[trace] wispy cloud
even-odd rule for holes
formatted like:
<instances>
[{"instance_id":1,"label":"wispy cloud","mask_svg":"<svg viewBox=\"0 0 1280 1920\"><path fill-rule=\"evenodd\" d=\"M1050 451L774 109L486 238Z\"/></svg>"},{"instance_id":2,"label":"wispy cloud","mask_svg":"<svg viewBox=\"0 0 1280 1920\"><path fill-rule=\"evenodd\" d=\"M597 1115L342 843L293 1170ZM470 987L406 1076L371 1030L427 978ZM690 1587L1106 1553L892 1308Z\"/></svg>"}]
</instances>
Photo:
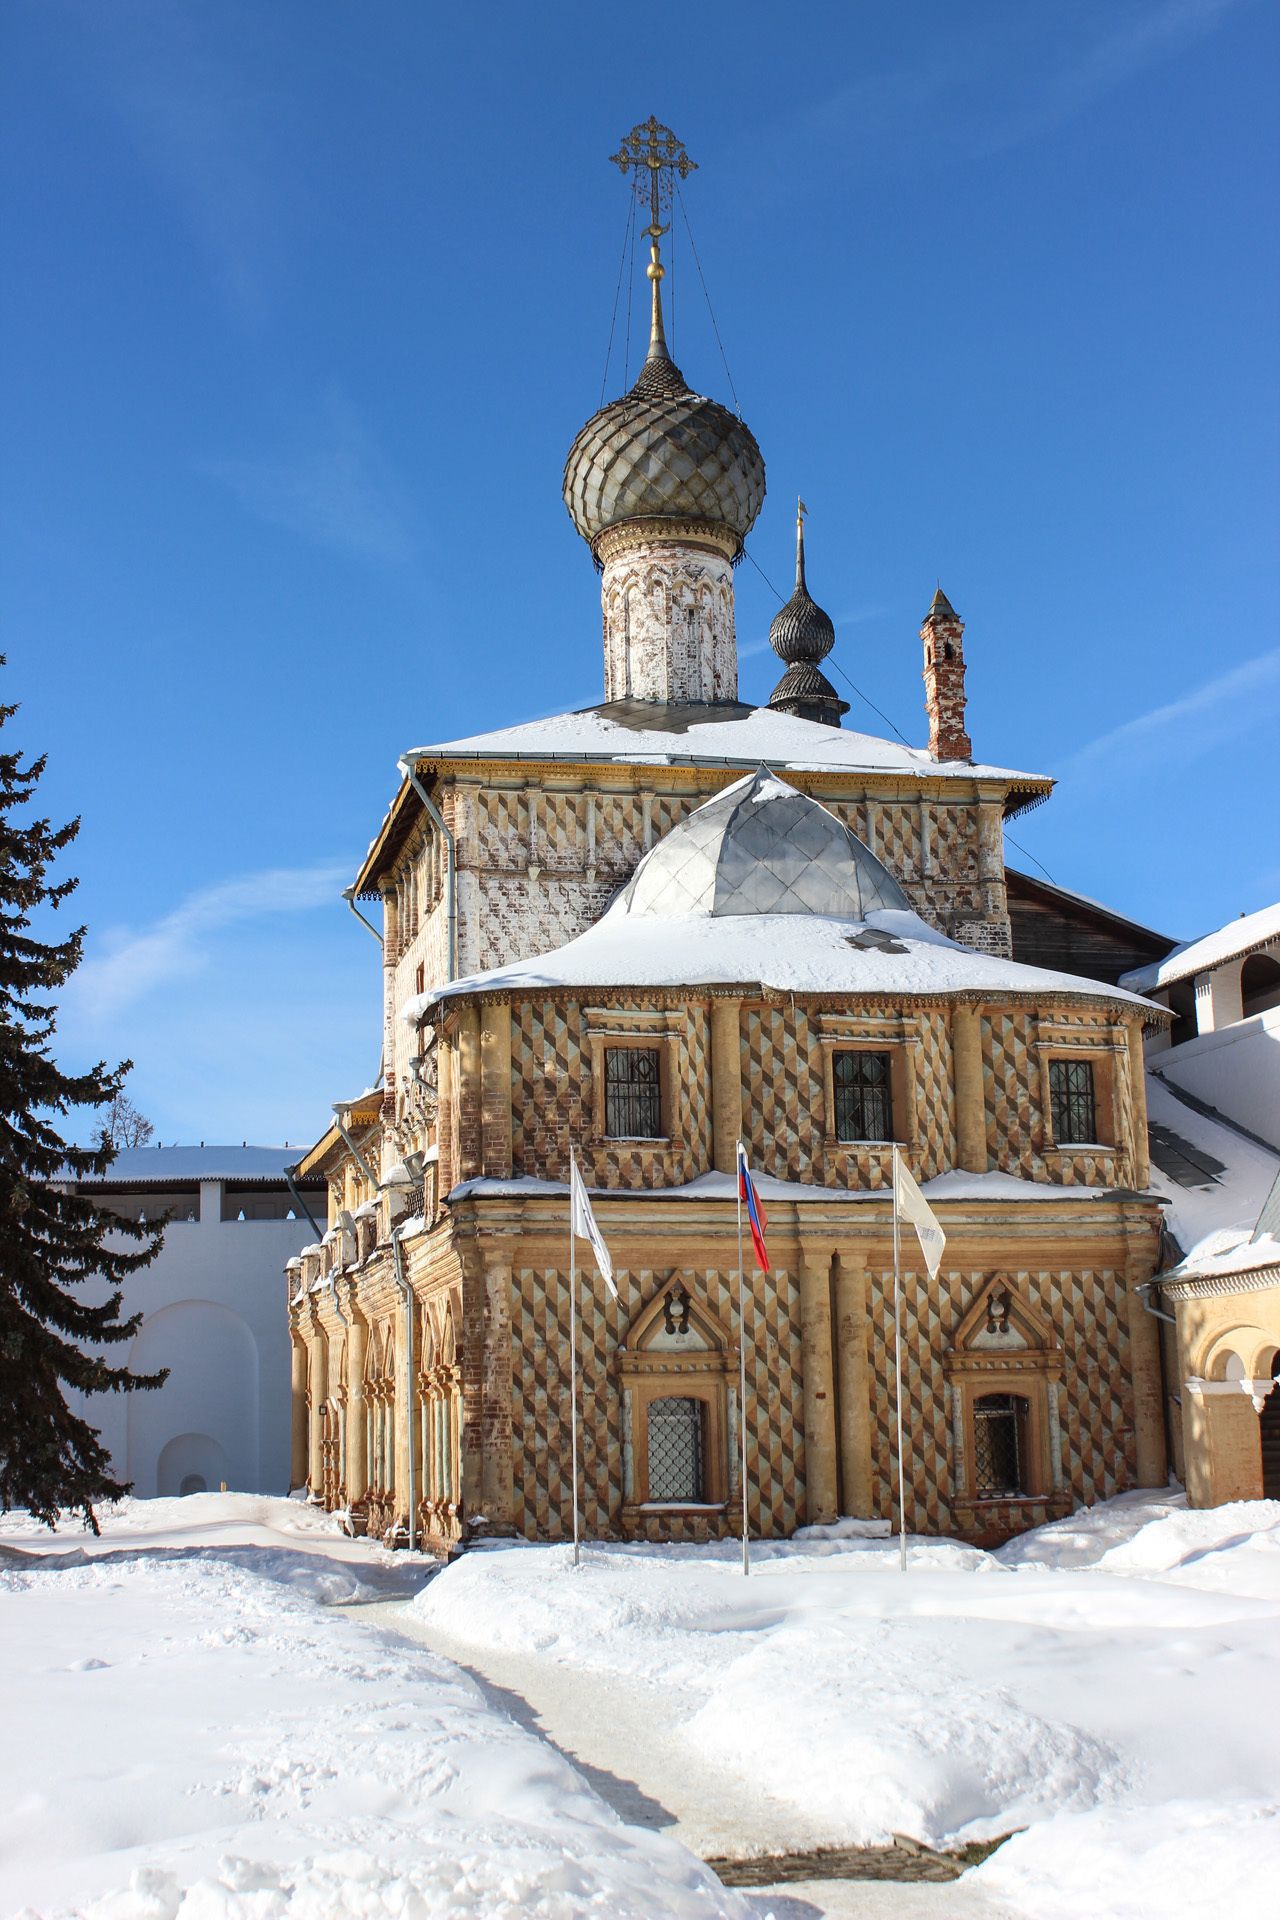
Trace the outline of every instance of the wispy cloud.
<instances>
[{"instance_id":1,"label":"wispy cloud","mask_svg":"<svg viewBox=\"0 0 1280 1920\"><path fill-rule=\"evenodd\" d=\"M201 470L230 489L246 509L265 520L325 545L373 562L404 564L412 559L418 547L416 517L406 492L358 411L337 391L328 394L313 425L289 450L264 458L222 457L201 461Z\"/></svg>"},{"instance_id":2,"label":"wispy cloud","mask_svg":"<svg viewBox=\"0 0 1280 1920\"><path fill-rule=\"evenodd\" d=\"M63 1003L81 1018L101 1018L139 1000L167 982L192 975L209 963L216 935L235 925L306 912L323 905L333 907L351 870L351 862L310 868L276 869L249 874L201 890L189 896L176 910L144 928L116 928L103 935L100 952L91 952L69 984Z\"/></svg>"},{"instance_id":3,"label":"wispy cloud","mask_svg":"<svg viewBox=\"0 0 1280 1920\"><path fill-rule=\"evenodd\" d=\"M1148 775L1156 766L1181 768L1261 726L1273 729L1280 716L1280 647L1247 662L1180 699L1155 708L1094 739L1067 759L1060 771L1063 782Z\"/></svg>"},{"instance_id":4,"label":"wispy cloud","mask_svg":"<svg viewBox=\"0 0 1280 1920\"><path fill-rule=\"evenodd\" d=\"M93 79L145 164L179 205L202 245L217 285L230 305L248 318L262 309L284 208L288 124L294 112L291 97L274 77L269 85L252 75L253 66L278 76L288 67L267 44L275 36L268 16L241 9L223 10L172 4L172 0L114 0L111 6L74 0L62 9L75 22L75 44L93 71Z\"/></svg>"},{"instance_id":5,"label":"wispy cloud","mask_svg":"<svg viewBox=\"0 0 1280 1920\"><path fill-rule=\"evenodd\" d=\"M905 68L869 73L782 120L765 137L771 162L761 170L757 151L753 171L781 195L792 193L795 171L818 169L825 180L835 172L902 171L1008 149L1072 118L1146 70L1181 55L1214 30L1241 0L1116 0L1064 10L1029 7L1018 3L958 16L962 23L949 33L932 35L920 59ZM725 155L730 167L739 165L739 156Z\"/></svg>"}]
</instances>

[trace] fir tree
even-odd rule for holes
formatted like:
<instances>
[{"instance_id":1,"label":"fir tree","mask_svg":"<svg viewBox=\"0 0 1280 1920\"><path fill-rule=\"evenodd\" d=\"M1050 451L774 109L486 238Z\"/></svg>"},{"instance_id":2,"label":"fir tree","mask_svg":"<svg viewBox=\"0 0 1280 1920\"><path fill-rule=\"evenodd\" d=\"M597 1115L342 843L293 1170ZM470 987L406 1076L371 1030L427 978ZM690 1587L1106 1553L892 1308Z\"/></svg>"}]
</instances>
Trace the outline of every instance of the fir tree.
<instances>
[{"instance_id":1,"label":"fir tree","mask_svg":"<svg viewBox=\"0 0 1280 1920\"><path fill-rule=\"evenodd\" d=\"M85 1150L65 1143L55 1123L59 1115L108 1105L119 1097L130 1061L109 1072L103 1062L79 1077L64 1075L51 1055L56 1013L51 1001L82 961L83 926L57 944L32 937L32 914L61 906L78 883L73 877L52 885L45 879L51 864L78 834L79 819L54 831L47 819L13 819L32 800L47 761L43 756L24 766L21 753L0 753L0 1509L24 1507L51 1527L61 1510L78 1510L96 1534L94 1503L123 1496L130 1488L112 1477L110 1456L99 1443L99 1432L68 1407L64 1387L91 1394L159 1387L166 1375L137 1376L84 1348L110 1348L133 1340L142 1316L121 1319L122 1282L157 1254L164 1230L112 1216L68 1188L74 1179L105 1173L116 1153L109 1140ZM95 1306L76 1293L95 1277L106 1283L106 1298ZM0 728L18 709L0 704Z\"/></svg>"}]
</instances>

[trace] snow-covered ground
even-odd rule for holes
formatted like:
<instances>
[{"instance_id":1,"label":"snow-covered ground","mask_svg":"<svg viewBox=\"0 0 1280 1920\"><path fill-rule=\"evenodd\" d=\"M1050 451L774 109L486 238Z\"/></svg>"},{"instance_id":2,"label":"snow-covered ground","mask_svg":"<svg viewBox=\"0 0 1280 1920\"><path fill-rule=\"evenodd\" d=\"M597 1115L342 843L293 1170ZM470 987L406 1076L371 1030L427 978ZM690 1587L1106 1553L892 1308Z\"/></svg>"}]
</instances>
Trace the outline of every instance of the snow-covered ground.
<instances>
[{"instance_id":1,"label":"snow-covered ground","mask_svg":"<svg viewBox=\"0 0 1280 1920\"><path fill-rule=\"evenodd\" d=\"M1238 1920L1275 1912L1280 1851L1280 1504L1267 1502L1189 1513L1179 1497L1129 1496L1025 1537L994 1556L945 1542L915 1542L904 1577L891 1544L866 1538L812 1539L755 1548L752 1577L743 1581L736 1548L588 1548L575 1572L567 1548L492 1548L467 1556L423 1590L411 1611L457 1643L521 1653L580 1672L625 1677L703 1754L824 1827L830 1843L873 1843L899 1831L938 1845L1025 1829L973 1876L1005 1905L1045 1920L1174 1920L1219 1903Z\"/></svg>"},{"instance_id":2,"label":"snow-covered ground","mask_svg":"<svg viewBox=\"0 0 1280 1920\"><path fill-rule=\"evenodd\" d=\"M0 1637L5 1663L0 1809L0 1911L126 1920L330 1920L330 1916L619 1916L740 1920L753 1910L670 1839L624 1825L552 1749L488 1705L459 1669L421 1649L394 1642L340 1612L340 1604L413 1589L427 1566L342 1537L330 1522L296 1502L206 1494L179 1501L127 1502L106 1517L100 1541L69 1528L55 1536L15 1515L0 1525Z\"/></svg>"},{"instance_id":3,"label":"snow-covered ground","mask_svg":"<svg viewBox=\"0 0 1280 1920\"><path fill-rule=\"evenodd\" d=\"M204 1494L179 1501L123 1502L96 1541L72 1526L54 1536L16 1515L0 1524L0 1638L6 1657L0 1848L0 1913L86 1914L93 1920L323 1920L333 1916L726 1916L821 1911L811 1903L727 1892L674 1840L620 1821L554 1749L509 1719L449 1660L378 1632L346 1608L408 1597L406 1625L459 1646L518 1654L582 1693L594 1673L632 1690L641 1710L713 1777L766 1796L805 1844L880 1840L895 1831L937 1843L1024 1829L955 1891L955 1913L1021 1913L1042 1920L1176 1920L1213 1904L1238 1920L1271 1916L1280 1872L1280 1505L1264 1502L1192 1514L1174 1497L1129 1496L1025 1537L993 1556L944 1542L914 1542L905 1577L891 1542L853 1535L754 1547L751 1579L742 1580L736 1548L587 1547L577 1571L563 1547L486 1548L428 1580L430 1562L344 1538L331 1519L295 1501Z\"/></svg>"}]
</instances>

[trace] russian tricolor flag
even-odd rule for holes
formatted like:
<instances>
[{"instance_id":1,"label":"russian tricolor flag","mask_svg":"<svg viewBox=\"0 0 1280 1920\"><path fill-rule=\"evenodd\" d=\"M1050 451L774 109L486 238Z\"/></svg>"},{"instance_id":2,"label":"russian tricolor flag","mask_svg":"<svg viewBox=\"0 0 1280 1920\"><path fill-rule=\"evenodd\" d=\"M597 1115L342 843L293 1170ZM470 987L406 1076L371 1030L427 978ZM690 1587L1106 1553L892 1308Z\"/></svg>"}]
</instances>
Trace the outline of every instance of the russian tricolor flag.
<instances>
[{"instance_id":1,"label":"russian tricolor flag","mask_svg":"<svg viewBox=\"0 0 1280 1920\"><path fill-rule=\"evenodd\" d=\"M740 1141L737 1147L739 1187L739 1195L747 1210L752 1240L758 1268L767 1274L770 1270L769 1261L763 1234L767 1228L767 1217L755 1189L748 1168L744 1146Z\"/></svg>"}]
</instances>

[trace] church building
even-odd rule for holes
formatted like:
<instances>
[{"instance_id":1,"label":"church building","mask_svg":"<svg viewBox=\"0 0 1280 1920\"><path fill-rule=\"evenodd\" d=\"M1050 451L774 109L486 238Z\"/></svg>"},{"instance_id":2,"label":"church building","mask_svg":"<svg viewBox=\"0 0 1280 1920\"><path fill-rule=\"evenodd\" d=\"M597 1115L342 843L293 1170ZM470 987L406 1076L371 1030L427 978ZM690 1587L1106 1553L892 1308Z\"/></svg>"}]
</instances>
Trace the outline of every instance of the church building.
<instances>
[{"instance_id":1,"label":"church building","mask_svg":"<svg viewBox=\"0 0 1280 1920\"><path fill-rule=\"evenodd\" d=\"M733 570L765 497L763 455L738 414L690 389L664 341L659 239L670 176L691 166L670 132L650 120L622 146L651 206L652 339L639 379L583 426L568 453L562 495L602 580L604 699L587 710L405 751L399 787L347 897L381 919L383 1064L378 1086L344 1103L301 1169L329 1184L327 1234L289 1265L294 1483L370 1532L447 1552L480 1537L567 1538L572 1532L568 1171L575 1154L616 1267L616 1299L580 1253L577 1327L583 1534L588 1538L707 1539L740 1531L771 1538L843 1515L896 1520L890 1173L896 1143L948 1235L936 1281L904 1240L904 1449L907 1529L989 1543L1135 1485L1163 1485L1167 1468L1157 1323L1138 1290L1158 1268L1161 1211L1149 1188L1142 1034L1171 1016L1131 990L1013 959L1002 823L1050 796L1051 779L975 760L966 726L964 623L938 590L920 628L929 745L914 749L845 728L846 706L822 670L835 630L807 587L803 518L797 520L796 588L770 632L785 671L764 708L738 699ZM768 1213L769 1273L747 1262L745 1326L739 1322L734 1156L742 1139Z\"/></svg>"}]
</instances>

